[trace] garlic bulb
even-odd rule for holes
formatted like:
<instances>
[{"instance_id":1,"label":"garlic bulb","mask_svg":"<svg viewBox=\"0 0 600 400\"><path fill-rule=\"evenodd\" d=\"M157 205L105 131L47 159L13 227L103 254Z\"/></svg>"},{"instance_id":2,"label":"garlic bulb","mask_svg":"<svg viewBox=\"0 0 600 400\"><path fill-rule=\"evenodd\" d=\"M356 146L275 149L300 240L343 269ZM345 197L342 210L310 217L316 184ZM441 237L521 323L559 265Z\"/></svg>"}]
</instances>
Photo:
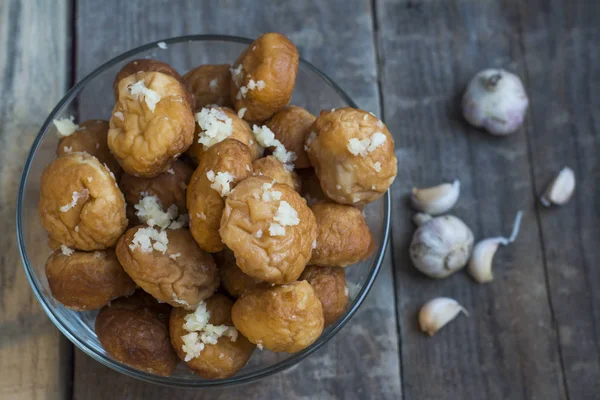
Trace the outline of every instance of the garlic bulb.
<instances>
[{"instance_id":1,"label":"garlic bulb","mask_svg":"<svg viewBox=\"0 0 600 400\"><path fill-rule=\"evenodd\" d=\"M431 300L424 304L420 310L418 315L419 325L422 332L426 333L430 336L432 336L440 329L455 318L461 311L467 316L470 314L456 300L445 297L439 297Z\"/></svg>"},{"instance_id":2,"label":"garlic bulb","mask_svg":"<svg viewBox=\"0 0 600 400\"><path fill-rule=\"evenodd\" d=\"M472 256L469 262L468 269L469 274L479 283L486 283L493 280L492 267L493 258L500 244L501 245L506 246L515 240L519 232L522 215L521 210L516 214L512 232L509 238L499 237L485 239L477 243L474 248Z\"/></svg>"},{"instance_id":3,"label":"garlic bulb","mask_svg":"<svg viewBox=\"0 0 600 400\"><path fill-rule=\"evenodd\" d=\"M574 171L568 167L564 167L557 175L549 185L540 199L541 203L545 206L548 207L552 205L564 205L569 201L575 189L576 181Z\"/></svg>"},{"instance_id":4,"label":"garlic bulb","mask_svg":"<svg viewBox=\"0 0 600 400\"><path fill-rule=\"evenodd\" d=\"M524 87L519 77L502 69L488 69L478 73L469 83L462 100L463 115L471 125L483 128L490 133L496 135L507 135L513 133L522 125L529 103Z\"/></svg>"},{"instance_id":5,"label":"garlic bulb","mask_svg":"<svg viewBox=\"0 0 600 400\"><path fill-rule=\"evenodd\" d=\"M430 219L422 218L415 218L415 222L423 224L414 233L410 247L410 256L416 268L423 273L432 278L444 278L464 267L469 260L474 240L471 230L458 218L451 215L447 215Z\"/></svg>"},{"instance_id":6,"label":"garlic bulb","mask_svg":"<svg viewBox=\"0 0 600 400\"><path fill-rule=\"evenodd\" d=\"M418 210L432 215L436 215L444 213L451 209L457 202L460 192L460 182L456 180L452 183L444 183L433 187L425 188L412 188L411 201L414 208Z\"/></svg>"}]
</instances>

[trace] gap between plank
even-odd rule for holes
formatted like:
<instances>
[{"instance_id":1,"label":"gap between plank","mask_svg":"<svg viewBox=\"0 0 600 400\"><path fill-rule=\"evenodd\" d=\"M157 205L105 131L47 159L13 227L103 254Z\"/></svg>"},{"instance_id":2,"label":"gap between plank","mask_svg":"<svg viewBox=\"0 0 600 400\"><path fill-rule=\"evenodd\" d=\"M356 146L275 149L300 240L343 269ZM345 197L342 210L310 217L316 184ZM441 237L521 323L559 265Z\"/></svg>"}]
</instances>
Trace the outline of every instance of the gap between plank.
<instances>
[{"instance_id":1,"label":"gap between plank","mask_svg":"<svg viewBox=\"0 0 600 400\"><path fill-rule=\"evenodd\" d=\"M395 265L393 231L390 226L389 233L390 237L388 241L390 248L391 266L392 278L393 282L394 308L396 319L396 327L398 354L400 386L402 399L405 399L404 380L404 369L402 353L402 342L400 324L400 314L398 296L398 291ZM383 59L379 43L379 29L377 9L377 0L370 0L371 6L371 11L375 57L376 69L376 80L378 97L380 108L380 119L385 122L385 108L384 104L382 79ZM391 186L389 189L390 195L390 202L393 203ZM390 206L390 211L394 208Z\"/></svg>"}]
</instances>

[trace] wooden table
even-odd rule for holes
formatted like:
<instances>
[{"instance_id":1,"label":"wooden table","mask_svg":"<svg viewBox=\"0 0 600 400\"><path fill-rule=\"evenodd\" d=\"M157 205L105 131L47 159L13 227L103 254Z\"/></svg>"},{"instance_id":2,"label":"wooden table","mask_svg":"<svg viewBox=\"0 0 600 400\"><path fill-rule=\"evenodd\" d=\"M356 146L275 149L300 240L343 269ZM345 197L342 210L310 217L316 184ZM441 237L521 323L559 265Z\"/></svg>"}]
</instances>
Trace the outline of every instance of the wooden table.
<instances>
[{"instance_id":1,"label":"wooden table","mask_svg":"<svg viewBox=\"0 0 600 400\"><path fill-rule=\"evenodd\" d=\"M0 6L0 216L5 232L0 239L0 398L155 399L335 399L600 399L600 184L600 3L593 0L331 0L248 2L233 0L198 1L136 0L3 0ZM30 290L19 259L14 230L16 188L25 155L44 118L69 87L101 63L144 42L191 33L220 33L255 37L265 31L278 31L290 36L304 56L340 84L361 107L382 116L395 138L400 170L394 186L392 245L384 266L369 297L351 322L325 348L292 369L247 386L212 390L179 390L151 385L120 375L97 363L70 345L45 316ZM525 211L520 237L513 245L498 252L494 261L495 282L479 286L462 272L440 282L425 278L411 266L407 249L414 229L405 197L413 185L429 185L457 177L462 182L461 198L454 212L471 227L478 239L508 233L516 210ZM521 75L532 102L524 128L509 138L494 138L470 127L461 119L458 105L462 89L473 74L484 67L502 67ZM471 312L470 318L459 318L431 339L417 331L416 314L422 302L439 295L454 297ZM562 208L544 209L537 200L549 180L564 164L574 168L579 183L573 200Z\"/></svg>"}]
</instances>

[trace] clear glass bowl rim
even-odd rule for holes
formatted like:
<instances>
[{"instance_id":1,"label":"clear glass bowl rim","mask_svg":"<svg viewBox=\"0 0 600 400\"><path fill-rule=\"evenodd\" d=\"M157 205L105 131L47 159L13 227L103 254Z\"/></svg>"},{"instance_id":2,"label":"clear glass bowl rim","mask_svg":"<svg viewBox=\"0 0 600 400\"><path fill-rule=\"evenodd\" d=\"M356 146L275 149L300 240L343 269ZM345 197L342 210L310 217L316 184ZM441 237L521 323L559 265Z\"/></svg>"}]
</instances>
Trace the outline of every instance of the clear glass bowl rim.
<instances>
[{"instance_id":1,"label":"clear glass bowl rim","mask_svg":"<svg viewBox=\"0 0 600 400\"><path fill-rule=\"evenodd\" d=\"M224 379L191 381L177 379L177 377L164 377L150 374L111 360L96 351L78 338L77 332L73 331L56 316L37 281L26 252L23 234L23 204L26 184L29 174L31 165L45 132L64 106L72 101L87 84L106 69L143 51L158 47L158 43L174 44L189 41L220 41L250 44L253 40L245 37L208 34L210 35L188 35L159 40L142 45L119 55L101 65L72 87L53 109L43 124L30 149L22 172L17 196L16 219L16 230L20 255L27 278L37 299L52 322L74 345L95 360L112 369L131 377L152 383L181 388L220 387L252 382L284 370L296 364L320 348L338 333L345 324L350 320L364 300L370 290L381 267L388 243L390 229L391 199L389 189L383 197L384 203L384 230L382 242L379 247L375 259L375 264L362 288L344 316L333 326L331 330L320 337L309 347L278 363L251 373ZM334 82L326 75L306 60L300 58L300 64L315 73L336 91L351 107L358 108L354 101Z\"/></svg>"}]
</instances>

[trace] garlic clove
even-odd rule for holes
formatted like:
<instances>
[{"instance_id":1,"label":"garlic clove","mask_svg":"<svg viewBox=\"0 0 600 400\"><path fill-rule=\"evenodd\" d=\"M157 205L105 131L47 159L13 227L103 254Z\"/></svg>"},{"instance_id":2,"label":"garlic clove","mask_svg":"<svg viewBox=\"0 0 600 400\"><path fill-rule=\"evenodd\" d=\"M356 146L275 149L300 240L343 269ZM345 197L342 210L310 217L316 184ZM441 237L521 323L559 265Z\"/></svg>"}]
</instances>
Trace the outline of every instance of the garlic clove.
<instances>
[{"instance_id":1,"label":"garlic clove","mask_svg":"<svg viewBox=\"0 0 600 400\"><path fill-rule=\"evenodd\" d=\"M493 280L492 268L493 258L497 250L500 245L506 246L514 241L519 233L522 216L522 212L518 211L513 224L513 230L509 238L499 237L485 239L479 242L474 246L472 255L467 268L470 275L479 283L487 283Z\"/></svg>"},{"instance_id":2,"label":"garlic clove","mask_svg":"<svg viewBox=\"0 0 600 400\"><path fill-rule=\"evenodd\" d=\"M570 199L575 189L576 181L574 171L568 167L564 167L556 176L549 185L540 199L541 203L548 208L552 205L565 205Z\"/></svg>"},{"instance_id":3,"label":"garlic clove","mask_svg":"<svg viewBox=\"0 0 600 400\"><path fill-rule=\"evenodd\" d=\"M469 312L455 300L447 297L439 297L429 301L422 306L419 312L418 319L420 328L422 332L426 333L430 336L432 336L444 326L457 317L460 312L462 312L467 316L469 316Z\"/></svg>"},{"instance_id":4,"label":"garlic clove","mask_svg":"<svg viewBox=\"0 0 600 400\"><path fill-rule=\"evenodd\" d=\"M450 210L456 203L459 197L460 191L460 181L456 180L452 183L445 183L435 186L427 188L412 188L411 201L414 208L431 215L436 215L444 213Z\"/></svg>"},{"instance_id":5,"label":"garlic clove","mask_svg":"<svg viewBox=\"0 0 600 400\"><path fill-rule=\"evenodd\" d=\"M420 227L421 226L425 223L433 219L433 217L431 215L423 213L418 213L413 216L413 221L415 224L416 225Z\"/></svg>"},{"instance_id":6,"label":"garlic clove","mask_svg":"<svg viewBox=\"0 0 600 400\"><path fill-rule=\"evenodd\" d=\"M468 266L468 273L479 283L485 283L493 281L492 266L492 260L503 238L490 238L478 242L474 247L472 256Z\"/></svg>"}]
</instances>

